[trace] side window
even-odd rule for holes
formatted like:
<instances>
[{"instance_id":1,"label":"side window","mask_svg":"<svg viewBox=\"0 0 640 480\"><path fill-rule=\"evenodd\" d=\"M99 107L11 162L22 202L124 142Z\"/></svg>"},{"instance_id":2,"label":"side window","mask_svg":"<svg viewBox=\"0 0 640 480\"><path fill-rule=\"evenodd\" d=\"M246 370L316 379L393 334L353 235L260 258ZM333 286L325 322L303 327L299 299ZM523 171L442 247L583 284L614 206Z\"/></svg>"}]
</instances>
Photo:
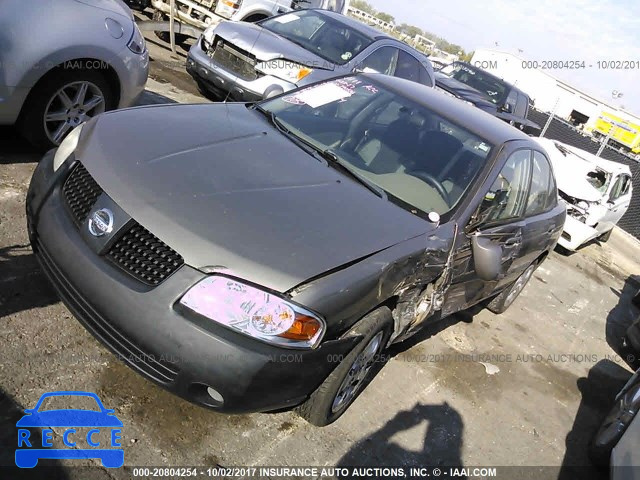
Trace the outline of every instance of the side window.
<instances>
[{"instance_id":1,"label":"side window","mask_svg":"<svg viewBox=\"0 0 640 480\"><path fill-rule=\"evenodd\" d=\"M478 219L480 223L489 223L507 220L521 216L525 208L530 179L531 161L531 149L515 151L509 158L492 186L486 194L479 209Z\"/></svg>"},{"instance_id":2,"label":"side window","mask_svg":"<svg viewBox=\"0 0 640 480\"><path fill-rule=\"evenodd\" d=\"M531 186L528 198L525 214L529 216L537 215L546 211L550 194L549 190L550 180L552 176L548 161L544 155L534 150L533 159L533 165L531 182Z\"/></svg>"},{"instance_id":3,"label":"side window","mask_svg":"<svg viewBox=\"0 0 640 480\"><path fill-rule=\"evenodd\" d=\"M511 91L508 95L505 101L505 105L507 105L510 107L510 111L511 113L515 113L517 100L517 91L513 90L511 90Z\"/></svg>"},{"instance_id":4,"label":"side window","mask_svg":"<svg viewBox=\"0 0 640 480\"><path fill-rule=\"evenodd\" d=\"M395 75L397 77L402 78L416 82L419 82L420 78L420 72L423 68L419 61L413 56L402 50L400 50Z\"/></svg>"},{"instance_id":5,"label":"side window","mask_svg":"<svg viewBox=\"0 0 640 480\"><path fill-rule=\"evenodd\" d=\"M629 193L631 182L631 178L625 174L621 174L617 179L612 189L610 196L610 200L614 201L623 196Z\"/></svg>"},{"instance_id":6,"label":"side window","mask_svg":"<svg viewBox=\"0 0 640 480\"><path fill-rule=\"evenodd\" d=\"M516 116L524 118L527 115L528 99L524 94L519 93L514 113Z\"/></svg>"},{"instance_id":7,"label":"side window","mask_svg":"<svg viewBox=\"0 0 640 480\"><path fill-rule=\"evenodd\" d=\"M550 174L549 193L548 200L546 206L546 210L550 210L556 207L558 203L558 193L557 184L553 173Z\"/></svg>"},{"instance_id":8,"label":"side window","mask_svg":"<svg viewBox=\"0 0 640 480\"><path fill-rule=\"evenodd\" d=\"M429 71L424 65L422 65L419 72L419 83L420 83L429 87L433 87L434 85L434 81L432 77L430 76Z\"/></svg>"},{"instance_id":9,"label":"side window","mask_svg":"<svg viewBox=\"0 0 640 480\"><path fill-rule=\"evenodd\" d=\"M376 50L363 60L359 67L361 70L370 69L380 73L390 75L393 73L397 60L399 50L393 47L382 47Z\"/></svg>"}]
</instances>

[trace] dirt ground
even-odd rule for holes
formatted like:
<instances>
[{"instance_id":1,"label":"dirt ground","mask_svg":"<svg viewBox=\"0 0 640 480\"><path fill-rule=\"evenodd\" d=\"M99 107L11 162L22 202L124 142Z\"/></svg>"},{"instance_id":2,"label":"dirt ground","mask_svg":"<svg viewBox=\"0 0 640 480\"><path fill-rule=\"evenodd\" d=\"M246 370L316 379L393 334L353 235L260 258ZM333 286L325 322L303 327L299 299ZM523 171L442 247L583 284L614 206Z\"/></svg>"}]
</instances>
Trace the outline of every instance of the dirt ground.
<instances>
[{"instance_id":1,"label":"dirt ground","mask_svg":"<svg viewBox=\"0 0 640 480\"><path fill-rule=\"evenodd\" d=\"M615 353L620 333L638 314L630 304L630 296L640 288L640 243L617 230L607 244L592 243L569 257L555 253L536 272L528 287L508 312L497 317L486 310L465 312L428 327L419 337L393 350L394 355L339 422L325 428L312 427L292 413L226 416L190 404L151 384L118 361L81 326L59 300L38 267L27 238L24 200L30 176L40 156L10 128L0 128L0 465L13 465L16 439L15 423L24 408L32 408L42 393L57 390L83 390L97 393L107 408L113 408L122 422L125 465L171 466L352 465L438 465L543 466L536 478L606 478L606 473L592 468L586 456L587 444L617 392L632 373ZM173 59L159 43L150 45L152 56L152 79L142 103L205 101L180 66L185 54ZM51 478L37 469L29 473L13 471L9 478ZM116 472L95 467L90 478L120 478ZM59 478L88 478L87 472L67 467ZM54 428L54 445L61 442L61 430ZM514 469L506 478L527 477Z\"/></svg>"}]
</instances>

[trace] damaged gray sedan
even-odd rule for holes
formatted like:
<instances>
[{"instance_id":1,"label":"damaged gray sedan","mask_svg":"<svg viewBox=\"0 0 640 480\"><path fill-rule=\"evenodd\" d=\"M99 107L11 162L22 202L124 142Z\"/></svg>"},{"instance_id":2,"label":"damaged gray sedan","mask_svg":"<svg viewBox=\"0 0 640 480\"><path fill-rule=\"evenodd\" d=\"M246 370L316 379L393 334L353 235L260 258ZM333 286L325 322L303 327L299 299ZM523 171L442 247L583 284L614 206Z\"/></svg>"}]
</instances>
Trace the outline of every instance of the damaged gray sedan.
<instances>
[{"instance_id":1,"label":"damaged gray sedan","mask_svg":"<svg viewBox=\"0 0 640 480\"><path fill-rule=\"evenodd\" d=\"M358 74L320 83L256 104L177 105L144 107L101 115L76 130L36 167L27 198L29 236L40 264L66 305L89 331L140 374L192 402L224 413L263 412L294 408L310 423L321 426L340 418L370 378L382 350L415 334L425 325L485 300L497 314L509 307L558 240L565 220L565 207L558 204L554 176L543 149L524 134L484 112L418 84L378 74Z\"/></svg>"}]
</instances>

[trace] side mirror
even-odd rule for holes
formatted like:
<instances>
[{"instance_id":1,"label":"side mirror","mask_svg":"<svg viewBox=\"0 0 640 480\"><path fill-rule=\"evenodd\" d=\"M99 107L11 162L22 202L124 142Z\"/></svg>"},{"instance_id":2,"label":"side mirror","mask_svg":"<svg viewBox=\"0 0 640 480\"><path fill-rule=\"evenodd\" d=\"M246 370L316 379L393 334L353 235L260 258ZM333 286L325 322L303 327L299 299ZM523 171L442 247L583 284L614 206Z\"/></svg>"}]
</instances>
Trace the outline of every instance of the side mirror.
<instances>
[{"instance_id":1,"label":"side mirror","mask_svg":"<svg viewBox=\"0 0 640 480\"><path fill-rule=\"evenodd\" d=\"M471 236L472 250L475 270L478 277L483 280L490 281L496 280L500 273L502 265L502 248L494 243L488 238L483 236L478 232Z\"/></svg>"}]
</instances>

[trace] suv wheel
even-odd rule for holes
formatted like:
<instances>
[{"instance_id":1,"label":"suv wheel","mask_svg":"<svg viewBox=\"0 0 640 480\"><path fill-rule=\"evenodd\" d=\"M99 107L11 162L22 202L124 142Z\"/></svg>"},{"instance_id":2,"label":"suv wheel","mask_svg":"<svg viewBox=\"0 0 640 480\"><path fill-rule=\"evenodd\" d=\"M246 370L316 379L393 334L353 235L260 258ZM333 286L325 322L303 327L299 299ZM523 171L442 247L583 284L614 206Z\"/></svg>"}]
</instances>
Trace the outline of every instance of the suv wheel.
<instances>
[{"instance_id":1,"label":"suv wheel","mask_svg":"<svg viewBox=\"0 0 640 480\"><path fill-rule=\"evenodd\" d=\"M311 395L308 400L296 409L297 413L310 423L316 426L326 426L337 420L348 408L363 390L375 373L382 365L380 361L380 354L388 341L391 329L392 319L390 309L382 307L364 317L352 330L354 334L362 336L362 340L349 353L327 378Z\"/></svg>"},{"instance_id":2,"label":"suv wheel","mask_svg":"<svg viewBox=\"0 0 640 480\"><path fill-rule=\"evenodd\" d=\"M495 297L489 304L487 307L490 311L496 314L500 314L505 312L509 308L524 289L537 267L537 263L534 263L529 266L513 284Z\"/></svg>"},{"instance_id":3,"label":"suv wheel","mask_svg":"<svg viewBox=\"0 0 640 480\"><path fill-rule=\"evenodd\" d=\"M98 71L84 70L68 70L60 69L49 74L45 80L37 84L30 94L24 106L18 121L18 126L22 133L31 143L40 148L47 149L57 146L73 128L86 121L92 117L115 107L115 97L106 79Z\"/></svg>"}]
</instances>

